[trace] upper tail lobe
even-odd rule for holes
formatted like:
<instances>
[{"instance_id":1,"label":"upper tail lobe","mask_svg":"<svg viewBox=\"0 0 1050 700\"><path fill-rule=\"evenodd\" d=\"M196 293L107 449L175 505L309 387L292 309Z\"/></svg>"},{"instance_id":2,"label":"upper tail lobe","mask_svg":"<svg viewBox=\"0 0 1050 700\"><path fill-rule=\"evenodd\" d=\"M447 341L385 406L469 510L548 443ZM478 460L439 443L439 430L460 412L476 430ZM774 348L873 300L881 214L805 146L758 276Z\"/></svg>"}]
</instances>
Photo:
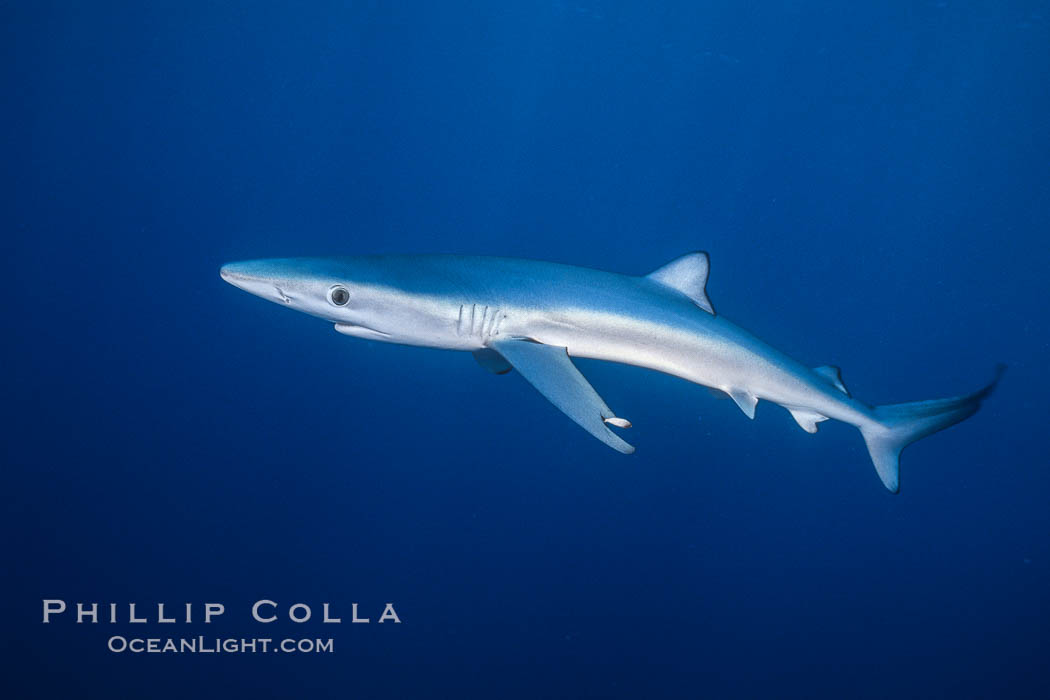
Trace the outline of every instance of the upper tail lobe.
<instances>
[{"instance_id":1,"label":"upper tail lobe","mask_svg":"<svg viewBox=\"0 0 1050 700\"><path fill-rule=\"evenodd\" d=\"M860 427L878 474L886 488L893 493L899 492L899 457L902 450L916 440L949 427L973 415L979 408L983 400L991 394L1005 370L1005 365L999 365L994 380L982 389L967 396L881 406L874 408L875 424Z\"/></svg>"}]
</instances>

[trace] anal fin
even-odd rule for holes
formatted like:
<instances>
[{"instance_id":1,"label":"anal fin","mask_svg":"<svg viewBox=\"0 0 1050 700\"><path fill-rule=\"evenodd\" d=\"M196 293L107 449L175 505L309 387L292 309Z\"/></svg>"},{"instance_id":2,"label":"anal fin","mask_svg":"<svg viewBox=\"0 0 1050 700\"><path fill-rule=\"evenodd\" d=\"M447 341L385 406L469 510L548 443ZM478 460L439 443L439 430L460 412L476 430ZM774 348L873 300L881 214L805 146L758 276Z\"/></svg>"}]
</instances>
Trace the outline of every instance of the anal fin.
<instances>
[{"instance_id":1,"label":"anal fin","mask_svg":"<svg viewBox=\"0 0 1050 700\"><path fill-rule=\"evenodd\" d=\"M817 423L828 420L828 417L807 409L787 407L787 409L798 424L808 433L816 433L818 429Z\"/></svg>"}]
</instances>

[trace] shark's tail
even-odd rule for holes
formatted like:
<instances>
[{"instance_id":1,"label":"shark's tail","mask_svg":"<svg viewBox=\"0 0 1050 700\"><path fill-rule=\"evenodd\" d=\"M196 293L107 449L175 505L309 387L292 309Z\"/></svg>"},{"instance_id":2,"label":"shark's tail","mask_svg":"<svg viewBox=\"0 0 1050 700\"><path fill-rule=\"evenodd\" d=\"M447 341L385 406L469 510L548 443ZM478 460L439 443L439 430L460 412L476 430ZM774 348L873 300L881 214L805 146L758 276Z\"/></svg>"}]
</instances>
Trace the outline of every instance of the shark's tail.
<instances>
[{"instance_id":1,"label":"shark's tail","mask_svg":"<svg viewBox=\"0 0 1050 700\"><path fill-rule=\"evenodd\" d=\"M982 389L967 396L874 407L875 423L860 428L878 475L887 489L893 493L899 492L899 456L905 447L919 439L949 427L973 415L979 409L981 402L991 394L1005 370L1005 365L999 365L994 380Z\"/></svg>"}]
</instances>

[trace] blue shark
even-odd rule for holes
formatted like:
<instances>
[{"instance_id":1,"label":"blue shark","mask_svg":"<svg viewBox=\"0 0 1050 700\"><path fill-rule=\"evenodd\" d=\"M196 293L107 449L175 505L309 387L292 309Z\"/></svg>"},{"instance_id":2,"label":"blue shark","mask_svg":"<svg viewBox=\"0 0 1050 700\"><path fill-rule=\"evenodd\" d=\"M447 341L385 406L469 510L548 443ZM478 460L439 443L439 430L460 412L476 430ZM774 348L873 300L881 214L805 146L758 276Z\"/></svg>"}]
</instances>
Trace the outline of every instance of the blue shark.
<instances>
[{"instance_id":1,"label":"blue shark","mask_svg":"<svg viewBox=\"0 0 1050 700\"><path fill-rule=\"evenodd\" d=\"M836 366L810 367L786 355L717 313L706 292L710 263L705 251L686 254L645 275L635 276L555 263L509 258L438 255L388 255L349 257L266 259L226 264L219 271L224 280L259 297L333 323L335 330L348 336L384 342L470 352L482 367L499 375L516 369L530 384L591 435L619 452L630 454L635 449L609 427L625 430L632 423L614 413L574 365L571 358L587 358L622 363L666 373L727 394L748 418L753 419L759 400L784 406L803 430L815 434L819 423L832 418L859 428L880 480L891 493L899 492L899 456L908 444L971 417L1000 380L1002 365L993 381L976 392L958 397L872 407L850 395Z\"/></svg>"}]
</instances>

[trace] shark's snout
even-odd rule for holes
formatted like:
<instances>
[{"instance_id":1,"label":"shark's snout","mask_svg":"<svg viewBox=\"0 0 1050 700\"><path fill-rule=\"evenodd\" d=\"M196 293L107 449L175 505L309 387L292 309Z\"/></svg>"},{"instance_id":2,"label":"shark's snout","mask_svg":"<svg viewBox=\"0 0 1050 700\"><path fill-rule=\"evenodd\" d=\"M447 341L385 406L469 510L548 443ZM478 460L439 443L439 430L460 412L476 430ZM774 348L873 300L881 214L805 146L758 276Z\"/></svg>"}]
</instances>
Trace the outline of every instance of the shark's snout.
<instances>
[{"instance_id":1,"label":"shark's snout","mask_svg":"<svg viewBox=\"0 0 1050 700\"><path fill-rule=\"evenodd\" d=\"M230 263L220 267L220 275L223 280L238 288L260 297L270 300L287 304L291 302L291 297L281 288L288 286L284 277L274 274L274 269L263 261L251 261L247 262Z\"/></svg>"},{"instance_id":2,"label":"shark's snout","mask_svg":"<svg viewBox=\"0 0 1050 700\"><path fill-rule=\"evenodd\" d=\"M222 266L219 273L221 278L225 281L230 283L236 285L241 276L238 270L238 264L234 263L230 263Z\"/></svg>"},{"instance_id":3,"label":"shark's snout","mask_svg":"<svg viewBox=\"0 0 1050 700\"><path fill-rule=\"evenodd\" d=\"M252 269L251 263L230 263L220 267L220 275L223 280L241 289L257 294L260 286L267 283L263 275L259 274L260 271Z\"/></svg>"}]
</instances>

